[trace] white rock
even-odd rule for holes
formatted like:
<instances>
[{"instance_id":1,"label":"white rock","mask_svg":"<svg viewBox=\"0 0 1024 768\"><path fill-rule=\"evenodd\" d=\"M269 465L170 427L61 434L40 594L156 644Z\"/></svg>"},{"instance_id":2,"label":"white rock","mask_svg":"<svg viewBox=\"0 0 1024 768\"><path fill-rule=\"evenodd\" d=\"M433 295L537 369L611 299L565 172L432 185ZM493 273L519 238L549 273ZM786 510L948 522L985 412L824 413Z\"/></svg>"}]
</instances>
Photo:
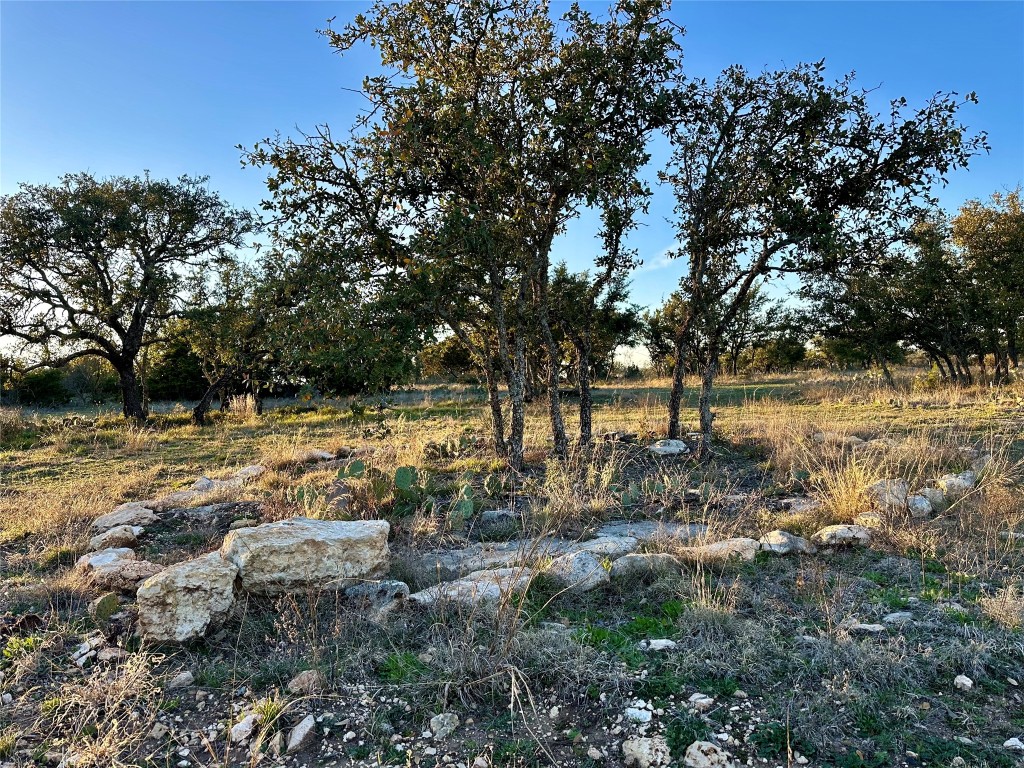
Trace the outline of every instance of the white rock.
<instances>
[{"instance_id":1,"label":"white rock","mask_svg":"<svg viewBox=\"0 0 1024 768\"><path fill-rule=\"evenodd\" d=\"M651 639L641 641L638 645L639 648L643 650L658 651L677 649L678 643L670 639Z\"/></svg>"},{"instance_id":2,"label":"white rock","mask_svg":"<svg viewBox=\"0 0 1024 768\"><path fill-rule=\"evenodd\" d=\"M989 454L983 454L974 459L971 463L971 468L975 473L979 474L986 470L991 464L994 458Z\"/></svg>"},{"instance_id":3,"label":"white rock","mask_svg":"<svg viewBox=\"0 0 1024 768\"><path fill-rule=\"evenodd\" d=\"M244 483L248 481L259 477L264 474L267 470L265 466L256 464L258 465L249 465L238 470L233 477Z\"/></svg>"},{"instance_id":4,"label":"white rock","mask_svg":"<svg viewBox=\"0 0 1024 768\"><path fill-rule=\"evenodd\" d=\"M120 525L109 529L93 537L89 543L90 550L94 551L113 548L132 548L137 545L137 537L143 533L144 528L140 526Z\"/></svg>"},{"instance_id":5,"label":"white rock","mask_svg":"<svg viewBox=\"0 0 1024 768\"><path fill-rule=\"evenodd\" d=\"M154 725L149 735L151 739L161 740L170 732L170 728L164 723L157 722Z\"/></svg>"},{"instance_id":6,"label":"white rock","mask_svg":"<svg viewBox=\"0 0 1024 768\"><path fill-rule=\"evenodd\" d=\"M873 634L881 633L886 631L886 627L884 625L876 623L853 623L850 627L851 630Z\"/></svg>"},{"instance_id":7,"label":"white rock","mask_svg":"<svg viewBox=\"0 0 1024 768\"><path fill-rule=\"evenodd\" d=\"M812 536L812 540L820 544L833 546L838 545L868 545L871 539L870 531L864 526L847 524L825 526Z\"/></svg>"},{"instance_id":8,"label":"white rock","mask_svg":"<svg viewBox=\"0 0 1024 768\"><path fill-rule=\"evenodd\" d=\"M435 740L443 740L453 733L460 723L458 715L451 713L442 713L431 718L430 723L430 729Z\"/></svg>"},{"instance_id":9,"label":"white rock","mask_svg":"<svg viewBox=\"0 0 1024 768\"><path fill-rule=\"evenodd\" d=\"M251 735L254 729L259 723L259 716L255 714L248 714L241 720L230 728L229 735L230 742L235 743L241 742L247 740Z\"/></svg>"},{"instance_id":10,"label":"white rock","mask_svg":"<svg viewBox=\"0 0 1024 768\"><path fill-rule=\"evenodd\" d=\"M610 581L609 575L598 559L588 552L576 552L555 558L548 567L546 573L559 588L573 592L586 592L606 584Z\"/></svg>"},{"instance_id":11,"label":"white rock","mask_svg":"<svg viewBox=\"0 0 1024 768\"><path fill-rule=\"evenodd\" d=\"M1004 741L1003 746L1004 748L1017 751L1024 751L1024 743L1020 738L1014 737Z\"/></svg>"},{"instance_id":12,"label":"white rock","mask_svg":"<svg viewBox=\"0 0 1024 768\"><path fill-rule=\"evenodd\" d=\"M976 484L976 474L972 471L966 471L959 474L949 474L944 476L937 481L937 485L943 492L948 501L954 502L966 495Z\"/></svg>"},{"instance_id":13,"label":"white rock","mask_svg":"<svg viewBox=\"0 0 1024 768\"><path fill-rule=\"evenodd\" d=\"M632 581L653 578L658 575L666 573L679 573L681 566L679 561L671 555L666 553L635 553L626 555L613 561L609 573L610 579L616 581Z\"/></svg>"},{"instance_id":14,"label":"white rock","mask_svg":"<svg viewBox=\"0 0 1024 768\"><path fill-rule=\"evenodd\" d=\"M747 561L753 560L760 549L760 543L754 539L742 537L739 537L693 547L680 548L676 553L679 557L700 562L723 562L735 558Z\"/></svg>"},{"instance_id":15,"label":"white rock","mask_svg":"<svg viewBox=\"0 0 1024 768\"><path fill-rule=\"evenodd\" d=\"M115 527L124 525L133 526L145 526L156 522L160 519L153 511L142 502L130 502L119 506L112 511L95 519L92 523L92 528L98 532L103 532Z\"/></svg>"},{"instance_id":16,"label":"white rock","mask_svg":"<svg viewBox=\"0 0 1024 768\"><path fill-rule=\"evenodd\" d=\"M309 714L294 727L289 733L286 750L288 754L301 750L310 744L315 734L315 719L313 715Z\"/></svg>"},{"instance_id":17,"label":"white rock","mask_svg":"<svg viewBox=\"0 0 1024 768\"><path fill-rule=\"evenodd\" d=\"M704 712L711 708L714 704L714 699L700 692L692 694L689 698L688 702L691 708L695 709L699 712Z\"/></svg>"},{"instance_id":18,"label":"white rock","mask_svg":"<svg viewBox=\"0 0 1024 768\"><path fill-rule=\"evenodd\" d=\"M917 519L921 519L926 518L932 514L933 508L928 498L922 494L914 494L907 497L907 508L912 518Z\"/></svg>"},{"instance_id":19,"label":"white rock","mask_svg":"<svg viewBox=\"0 0 1024 768\"><path fill-rule=\"evenodd\" d=\"M592 746L588 748L587 753L588 758L593 761L601 761L604 759L604 755L595 747Z\"/></svg>"},{"instance_id":20,"label":"white rock","mask_svg":"<svg viewBox=\"0 0 1024 768\"><path fill-rule=\"evenodd\" d=\"M97 654L97 661L104 662L119 661L124 659L129 656L128 652L121 648L111 646L99 650Z\"/></svg>"},{"instance_id":21,"label":"white rock","mask_svg":"<svg viewBox=\"0 0 1024 768\"><path fill-rule=\"evenodd\" d=\"M425 605L431 605L450 601L469 605L500 600L510 593L520 593L525 591L534 576L534 570L527 568L497 568L499 569L475 571L457 580L440 584L410 595L409 601Z\"/></svg>"},{"instance_id":22,"label":"white rock","mask_svg":"<svg viewBox=\"0 0 1024 768\"><path fill-rule=\"evenodd\" d=\"M1013 541L1024 540L1024 533L1020 532L1010 531L1003 531L999 532L999 539L1006 541Z\"/></svg>"},{"instance_id":23,"label":"white rock","mask_svg":"<svg viewBox=\"0 0 1024 768\"><path fill-rule=\"evenodd\" d=\"M803 538L782 530L773 530L761 537L759 541L761 550L779 555L800 554L814 554L817 550L815 546Z\"/></svg>"},{"instance_id":24,"label":"white rock","mask_svg":"<svg viewBox=\"0 0 1024 768\"><path fill-rule=\"evenodd\" d=\"M671 456L686 455L691 452L689 447L683 440L667 439L658 441L648 447L649 452L654 455L661 456Z\"/></svg>"},{"instance_id":25,"label":"white rock","mask_svg":"<svg viewBox=\"0 0 1024 768\"><path fill-rule=\"evenodd\" d=\"M731 768L735 765L726 752L713 743L705 741L696 741L687 748L683 760L683 765L689 768Z\"/></svg>"},{"instance_id":26,"label":"white rock","mask_svg":"<svg viewBox=\"0 0 1024 768\"><path fill-rule=\"evenodd\" d=\"M625 717L632 722L643 723L647 723L651 721L653 716L652 712L648 709L632 707L628 707L625 711Z\"/></svg>"},{"instance_id":27,"label":"white rock","mask_svg":"<svg viewBox=\"0 0 1024 768\"><path fill-rule=\"evenodd\" d=\"M97 569L107 567L121 561L136 559L136 553L130 548L122 547L105 549L87 554L80 557L75 564L75 570L86 573L90 573Z\"/></svg>"},{"instance_id":28,"label":"white rock","mask_svg":"<svg viewBox=\"0 0 1024 768\"><path fill-rule=\"evenodd\" d=\"M127 548L112 548L84 555L76 563L75 570L88 576L94 586L107 590L134 591L139 583L163 570L163 566L146 561L138 560L135 552Z\"/></svg>"},{"instance_id":29,"label":"white rock","mask_svg":"<svg viewBox=\"0 0 1024 768\"><path fill-rule=\"evenodd\" d=\"M636 768L653 768L669 764L671 760L671 753L665 738L660 736L646 737L631 736L622 743L623 760L627 766L636 766Z\"/></svg>"},{"instance_id":30,"label":"white rock","mask_svg":"<svg viewBox=\"0 0 1024 768\"><path fill-rule=\"evenodd\" d=\"M865 492L874 505L889 513L901 511L905 508L909 491L909 483L903 479L883 479L866 487Z\"/></svg>"},{"instance_id":31,"label":"white rock","mask_svg":"<svg viewBox=\"0 0 1024 768\"><path fill-rule=\"evenodd\" d=\"M326 682L324 676L319 670L313 669L300 672L289 681L287 685L288 691L295 694L312 694L324 689Z\"/></svg>"},{"instance_id":32,"label":"white rock","mask_svg":"<svg viewBox=\"0 0 1024 768\"><path fill-rule=\"evenodd\" d=\"M948 505L944 494L942 490L936 487L925 486L917 490L916 494L927 499L933 511L940 512L944 510Z\"/></svg>"},{"instance_id":33,"label":"white rock","mask_svg":"<svg viewBox=\"0 0 1024 768\"><path fill-rule=\"evenodd\" d=\"M191 686L194 682L194 676L191 671L185 670L174 676L165 686L166 691Z\"/></svg>"},{"instance_id":34,"label":"white rock","mask_svg":"<svg viewBox=\"0 0 1024 768\"><path fill-rule=\"evenodd\" d=\"M391 526L385 521L329 521L295 518L228 532L220 551L222 557L237 567L243 590L259 594L278 594L313 586L334 589L344 588L357 579L373 578L387 572L389 563L388 536Z\"/></svg>"},{"instance_id":35,"label":"white rock","mask_svg":"<svg viewBox=\"0 0 1024 768\"><path fill-rule=\"evenodd\" d=\"M234 584L239 571L234 564L226 561L214 552L189 561L179 563L146 580L137 591L139 630L148 638L161 642L182 642L203 636L210 627L226 618L234 604Z\"/></svg>"},{"instance_id":36,"label":"white rock","mask_svg":"<svg viewBox=\"0 0 1024 768\"><path fill-rule=\"evenodd\" d=\"M954 685L958 690L965 691L970 691L973 687L973 680L966 675L960 674L955 677L954 681Z\"/></svg>"},{"instance_id":37,"label":"white rock","mask_svg":"<svg viewBox=\"0 0 1024 768\"><path fill-rule=\"evenodd\" d=\"M156 511L161 512L171 509L187 507L194 503L197 500L203 497L203 492L192 490L181 490L155 500L149 500L144 503L149 507Z\"/></svg>"}]
</instances>

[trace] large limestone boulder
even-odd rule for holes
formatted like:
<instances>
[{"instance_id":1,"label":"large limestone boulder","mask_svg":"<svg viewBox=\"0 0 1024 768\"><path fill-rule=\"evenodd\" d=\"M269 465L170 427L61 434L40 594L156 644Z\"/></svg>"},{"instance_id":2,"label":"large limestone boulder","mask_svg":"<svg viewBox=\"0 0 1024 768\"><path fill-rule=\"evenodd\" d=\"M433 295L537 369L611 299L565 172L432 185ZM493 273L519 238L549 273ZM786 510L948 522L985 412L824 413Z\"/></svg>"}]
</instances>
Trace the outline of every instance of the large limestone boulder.
<instances>
[{"instance_id":1,"label":"large limestone boulder","mask_svg":"<svg viewBox=\"0 0 1024 768\"><path fill-rule=\"evenodd\" d=\"M900 511L906 508L909 491L909 483L904 479L882 479L868 486L864 491L874 505L889 513Z\"/></svg>"},{"instance_id":2,"label":"large limestone boulder","mask_svg":"<svg viewBox=\"0 0 1024 768\"><path fill-rule=\"evenodd\" d=\"M839 524L824 527L812 536L812 540L820 544L829 546L846 545L869 545L871 538L870 531L864 526L853 524Z\"/></svg>"},{"instance_id":3,"label":"large limestone boulder","mask_svg":"<svg viewBox=\"0 0 1024 768\"><path fill-rule=\"evenodd\" d=\"M234 591L238 568L215 552L174 565L145 581L137 591L139 629L144 636L159 642L183 642L203 636L209 628L227 617L235 601Z\"/></svg>"},{"instance_id":4,"label":"large limestone boulder","mask_svg":"<svg viewBox=\"0 0 1024 768\"><path fill-rule=\"evenodd\" d=\"M160 519L149 506L142 502L130 502L119 506L110 512L95 519L92 524L93 529L99 533L121 526L145 526L156 522Z\"/></svg>"},{"instance_id":5,"label":"large limestone boulder","mask_svg":"<svg viewBox=\"0 0 1024 768\"><path fill-rule=\"evenodd\" d=\"M144 528L140 526L120 525L109 529L93 537L89 543L90 550L95 551L113 548L133 548L138 544L137 537L143 533Z\"/></svg>"},{"instance_id":6,"label":"large limestone boulder","mask_svg":"<svg viewBox=\"0 0 1024 768\"><path fill-rule=\"evenodd\" d=\"M953 502L963 497L973 489L977 481L977 477L975 472L969 470L958 474L949 474L944 476L937 481L937 486L943 492L945 497L949 502Z\"/></svg>"},{"instance_id":7,"label":"large limestone boulder","mask_svg":"<svg viewBox=\"0 0 1024 768\"><path fill-rule=\"evenodd\" d=\"M715 744L705 741L698 741L689 745L683 759L683 765L687 768L734 768L735 764L729 757L727 753Z\"/></svg>"},{"instance_id":8,"label":"large limestone boulder","mask_svg":"<svg viewBox=\"0 0 1024 768\"><path fill-rule=\"evenodd\" d=\"M580 551L560 556L553 560L546 570L546 574L561 588L568 591L577 592L589 591L608 583L610 579L608 572L594 555L584 551Z\"/></svg>"},{"instance_id":9,"label":"large limestone boulder","mask_svg":"<svg viewBox=\"0 0 1024 768\"><path fill-rule=\"evenodd\" d=\"M753 560L760 549L760 543L754 539L742 537L737 537L698 546L685 548L678 551L677 555L686 560L697 562L724 562L735 558L747 561Z\"/></svg>"},{"instance_id":10,"label":"large limestone boulder","mask_svg":"<svg viewBox=\"0 0 1024 768\"><path fill-rule=\"evenodd\" d=\"M646 737L632 736L624 741L622 745L623 760L626 766L634 766L634 768L654 768L667 765L671 762L671 752L665 738L661 736Z\"/></svg>"},{"instance_id":11,"label":"large limestone boulder","mask_svg":"<svg viewBox=\"0 0 1024 768\"><path fill-rule=\"evenodd\" d=\"M609 574L611 580L628 582L653 579L661 575L680 572L680 563L673 555L665 553L635 553L623 556L612 563Z\"/></svg>"},{"instance_id":12,"label":"large limestone boulder","mask_svg":"<svg viewBox=\"0 0 1024 768\"><path fill-rule=\"evenodd\" d=\"M427 605L449 602L453 602L471 606L479 603L500 601L510 594L524 592L534 577L534 570L527 568L499 568L474 572L454 581L442 583L413 594L408 598L411 602Z\"/></svg>"},{"instance_id":13,"label":"large limestone boulder","mask_svg":"<svg viewBox=\"0 0 1024 768\"><path fill-rule=\"evenodd\" d=\"M815 546L803 538L782 530L773 530L761 537L759 541L762 550L776 555L803 554L813 554L817 551Z\"/></svg>"},{"instance_id":14,"label":"large limestone boulder","mask_svg":"<svg viewBox=\"0 0 1024 768\"><path fill-rule=\"evenodd\" d=\"M326 521L303 518L293 519L230 531L223 542L220 555L238 568L242 590L260 594L278 594L313 586L339 589L349 585L355 580L379 577L388 571L389 561L388 537L390 526L386 521Z\"/></svg>"},{"instance_id":15,"label":"large limestone boulder","mask_svg":"<svg viewBox=\"0 0 1024 768\"><path fill-rule=\"evenodd\" d=\"M653 455L660 456L677 456L690 454L691 450L687 443L681 440L673 439L665 439L656 442L648 447L649 452Z\"/></svg>"}]
</instances>

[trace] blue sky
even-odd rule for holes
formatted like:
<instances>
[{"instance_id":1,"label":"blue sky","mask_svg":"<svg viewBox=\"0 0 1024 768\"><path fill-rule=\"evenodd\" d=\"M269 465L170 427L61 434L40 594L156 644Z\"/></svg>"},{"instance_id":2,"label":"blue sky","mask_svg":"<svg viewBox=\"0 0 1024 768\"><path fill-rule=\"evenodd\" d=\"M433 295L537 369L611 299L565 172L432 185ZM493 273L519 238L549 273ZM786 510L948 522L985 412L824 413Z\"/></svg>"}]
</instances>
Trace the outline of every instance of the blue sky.
<instances>
[{"instance_id":1,"label":"blue sky","mask_svg":"<svg viewBox=\"0 0 1024 768\"><path fill-rule=\"evenodd\" d=\"M11 193L20 182L51 182L64 172L87 170L99 174L210 175L212 187L238 206L256 207L265 192L260 171L241 168L236 144L249 145L279 130L287 134L325 122L339 128L349 125L360 103L350 91L376 63L370 51L337 56L316 32L333 15L339 24L368 6L360 2L60 2L1 0L0 5L0 193ZM939 198L952 211L966 200L1024 184L1024 2L675 2L673 17L686 27L685 62L689 75L711 77L734 62L758 70L825 58L830 76L856 70L859 84L875 88L878 110L899 95L918 105L937 90L976 91L981 103L961 113L972 129L989 132L992 154L974 159L970 170L956 173ZM633 243L646 263L633 278L634 301L655 305L674 289L682 268L662 257L672 243L670 197L664 189ZM585 269L595 247L593 218L586 217L556 242L556 257ZM569 4L553 2L556 14ZM605 2L584 3L600 11Z\"/></svg>"}]
</instances>

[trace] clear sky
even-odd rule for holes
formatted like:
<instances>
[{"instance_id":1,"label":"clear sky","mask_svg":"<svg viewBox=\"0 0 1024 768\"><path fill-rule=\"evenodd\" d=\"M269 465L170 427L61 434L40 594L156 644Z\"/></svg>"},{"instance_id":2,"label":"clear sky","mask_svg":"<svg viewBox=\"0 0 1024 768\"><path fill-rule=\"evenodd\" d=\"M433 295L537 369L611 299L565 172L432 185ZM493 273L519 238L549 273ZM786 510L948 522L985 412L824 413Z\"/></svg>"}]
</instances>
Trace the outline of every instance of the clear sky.
<instances>
[{"instance_id":1,"label":"clear sky","mask_svg":"<svg viewBox=\"0 0 1024 768\"><path fill-rule=\"evenodd\" d=\"M360 103L351 91L377 61L368 50L339 57L316 32L333 15L339 24L368 6L360 2L61 2L0 0L0 193L11 193L20 182L54 182L61 173L85 170L101 175L134 175L147 169L157 176L210 175L211 186L237 206L256 207L265 192L260 171L241 168L236 144L250 145L278 130L288 135L323 122L347 128ZM889 99L903 95L915 106L938 90L977 91L981 104L965 108L962 116L972 129L989 132L992 154L975 159L970 170L957 172L940 195L943 206L952 211L964 201L1024 184L1024 1L999 2L687 2L676 0L672 16L686 27L685 62L688 74L710 78L734 62L758 70L825 58L830 76L856 70L859 84L873 88L878 110L884 110ZM675 288L682 266L662 258L672 243L670 195L663 189L634 245L646 263L633 278L633 299L644 305L657 304ZM593 219L585 218L556 243L556 259L567 259L573 268L585 269L595 248ZM598 12L607 3L584 2ZM569 4L552 2L555 14Z\"/></svg>"}]
</instances>

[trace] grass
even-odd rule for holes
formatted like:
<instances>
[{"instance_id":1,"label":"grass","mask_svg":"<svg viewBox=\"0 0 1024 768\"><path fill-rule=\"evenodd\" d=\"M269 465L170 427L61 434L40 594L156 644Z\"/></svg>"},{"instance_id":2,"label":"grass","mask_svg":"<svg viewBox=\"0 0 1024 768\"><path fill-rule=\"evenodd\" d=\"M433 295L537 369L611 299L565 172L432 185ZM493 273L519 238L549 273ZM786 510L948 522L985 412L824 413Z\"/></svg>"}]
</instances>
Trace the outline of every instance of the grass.
<instances>
[{"instance_id":1,"label":"grass","mask_svg":"<svg viewBox=\"0 0 1024 768\"><path fill-rule=\"evenodd\" d=\"M32 413L0 409L0 613L39 615L44 623L4 640L0 691L20 690L9 720L0 719L0 751L26 736L81 756L81 765L139 765L142 754L174 763L172 747L142 745L157 718L181 717L199 732L205 719L229 721L254 710L261 716L263 741L295 724L303 712L331 711L359 737L336 747L348 760L403 765L413 757L396 747L413 742L434 713L456 711L464 723L455 737L467 765L482 754L494 765L589 765L589 744L620 755L610 730L634 697L654 702L664 711L654 722L678 758L691 741L712 736L728 725L745 737L729 748L738 758L786 764L797 751L819 765L899 765L910 749L930 764L1012 765L998 745L1020 730L1018 690L1024 611L1024 545L999 534L1024 530L1020 393L972 389L884 392L869 379L804 373L761 381L725 380L719 390L716 455L709 464L651 459L641 447L600 443L559 463L548 455L545 404L531 404L527 422L528 468L519 476L507 472L489 455L485 403L473 388L419 388L399 393L382 413L344 401L282 405L259 416L246 403L197 430L183 408L158 414L144 427L128 428L111 412ZM711 541L734 535L757 537L777 526L807 537L825 524L853 521L870 507L863 486L882 478L906 477L913 485L970 467L965 445L992 457L975 492L927 521L887 517L870 548L783 559L760 555L754 563L692 564L640 584L616 583L587 594L564 593L537 577L524 597L487 609L406 610L375 623L330 591L253 600L219 632L196 644L153 652L132 640L125 663L74 668L69 653L95 630L86 605L99 594L75 575L72 563L88 544L90 521L118 504L187 488L199 476L221 477L256 461L272 468L240 495L261 502L264 521L295 516L391 520L397 577L405 554L458 545L463 516L516 503L530 534L586 535L607 518L651 518L706 524ZM595 431L616 430L658 437L664 424L665 382L602 386L596 391ZM162 563L214 548L227 527L167 521L151 530L140 551ZM290 676L311 666L323 670L330 687L314 702L281 697ZM217 707L200 713L190 691L164 698L160 684L187 667L199 688L219 697ZM912 612L914 623L876 635L858 634L851 623L875 623L894 610ZM862 449L812 439L822 431L879 440ZM690 713L685 702L697 691L717 700L708 714ZM341 481L351 493L344 510L326 504L327 493ZM672 639L679 647L670 653L640 650L643 639ZM324 449L341 458L328 468L308 462L309 449ZM973 677L975 690L960 696L951 685L958 673ZM793 494L810 496L817 504L785 507ZM220 742L214 751L221 762L240 758ZM564 712L557 726L545 714L555 704ZM358 449L362 472L346 471ZM648 548L672 551L669 541Z\"/></svg>"}]
</instances>

